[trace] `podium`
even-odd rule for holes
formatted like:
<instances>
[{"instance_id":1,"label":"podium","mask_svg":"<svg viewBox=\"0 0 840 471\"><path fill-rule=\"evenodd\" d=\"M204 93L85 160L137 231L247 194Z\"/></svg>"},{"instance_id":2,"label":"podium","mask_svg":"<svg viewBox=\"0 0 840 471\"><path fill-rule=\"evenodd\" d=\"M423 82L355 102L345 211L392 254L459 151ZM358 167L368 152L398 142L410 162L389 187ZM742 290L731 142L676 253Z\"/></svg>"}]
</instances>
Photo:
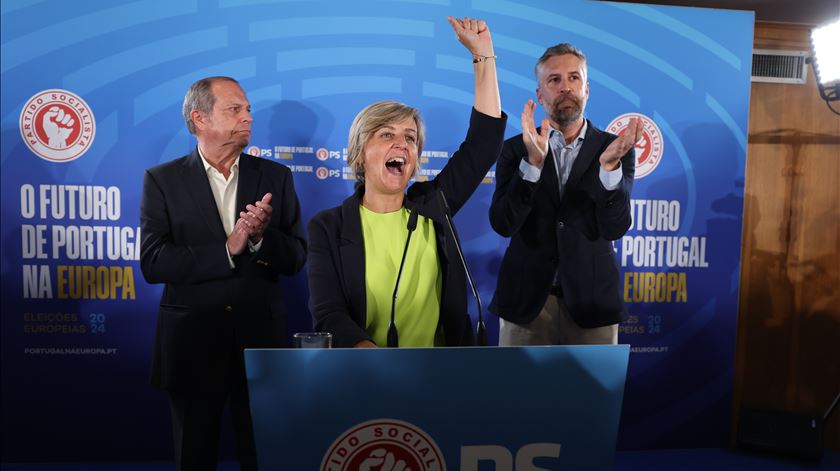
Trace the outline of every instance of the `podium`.
<instances>
[{"instance_id":1,"label":"podium","mask_svg":"<svg viewBox=\"0 0 840 471\"><path fill-rule=\"evenodd\" d=\"M403 349L246 349L245 362L260 470L384 471L409 469L417 471L539 470L543 469L610 470L612 466L629 354L629 345L559 346Z\"/></svg>"}]
</instances>

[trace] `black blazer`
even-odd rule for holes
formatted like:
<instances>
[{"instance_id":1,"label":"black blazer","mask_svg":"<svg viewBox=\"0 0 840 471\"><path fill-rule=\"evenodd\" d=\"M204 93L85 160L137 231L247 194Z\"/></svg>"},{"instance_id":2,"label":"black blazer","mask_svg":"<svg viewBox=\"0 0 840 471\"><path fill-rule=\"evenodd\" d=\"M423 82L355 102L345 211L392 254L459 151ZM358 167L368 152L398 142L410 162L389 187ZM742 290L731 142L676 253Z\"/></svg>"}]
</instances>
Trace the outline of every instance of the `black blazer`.
<instances>
[{"instance_id":1,"label":"black blazer","mask_svg":"<svg viewBox=\"0 0 840 471\"><path fill-rule=\"evenodd\" d=\"M446 345L450 346L475 344L467 310L466 278L439 207L437 189L442 190L454 215L467 201L498 157L502 145L506 116L493 118L473 110L466 139L433 181L415 183L408 190L404 205L409 208L416 208L420 214L434 221L443 287L440 305L440 320L443 324ZM363 340L371 340L364 328L366 321L366 302L364 244L359 209L364 191L362 186L340 206L320 212L309 223L309 305L317 330L331 332L334 336L334 345L338 347L350 347ZM390 285L396 280L381 280Z\"/></svg>"},{"instance_id":2,"label":"black blazer","mask_svg":"<svg viewBox=\"0 0 840 471\"><path fill-rule=\"evenodd\" d=\"M572 168L561 201L554 161L549 152L539 180L535 183L523 180L518 168L527 151L520 134L506 141L496 170L496 188L490 210L490 222L496 232L511 239L501 264L496 290L489 310L507 320L521 325L535 319L545 303L557 270L564 300L578 326L589 328L618 323L626 318L626 310L621 297L617 262L611 241L622 237L631 225L630 198L635 169L635 153L633 149L621 158L623 178L617 190L607 191L601 186L599 175L599 156L617 136L598 130L589 121L583 144Z\"/></svg>"},{"instance_id":3,"label":"black blazer","mask_svg":"<svg viewBox=\"0 0 840 471\"><path fill-rule=\"evenodd\" d=\"M226 237L202 161L196 149L189 155L147 170L144 176L141 209L141 269L148 283L165 283L159 309L151 375L151 384L170 390L178 388L208 388L222 382L235 350L252 347L281 347L285 345L285 309L277 282L279 274L292 275L301 269L307 255L300 221L300 210L289 169L280 164L245 154L240 155L238 188L236 198L237 214L269 192L272 196L273 215L259 251L234 257L235 268L231 270L225 247Z\"/></svg>"}]
</instances>

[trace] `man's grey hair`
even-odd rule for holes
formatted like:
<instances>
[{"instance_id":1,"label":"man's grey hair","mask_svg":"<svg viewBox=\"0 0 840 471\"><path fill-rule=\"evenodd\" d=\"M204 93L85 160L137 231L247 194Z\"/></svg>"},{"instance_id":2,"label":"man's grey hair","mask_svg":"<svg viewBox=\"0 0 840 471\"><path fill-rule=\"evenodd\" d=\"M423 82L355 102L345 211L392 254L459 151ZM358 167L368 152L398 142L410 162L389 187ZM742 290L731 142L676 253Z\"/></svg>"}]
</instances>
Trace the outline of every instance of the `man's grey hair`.
<instances>
[{"instance_id":1,"label":"man's grey hair","mask_svg":"<svg viewBox=\"0 0 840 471\"><path fill-rule=\"evenodd\" d=\"M229 81L239 85L238 81L230 77L224 76L214 76L201 79L193 83L188 90L185 96L182 109L183 117L188 130L191 134L195 134L195 126L190 116L192 111L199 111L207 114L211 113L216 99L211 89L212 84L217 81Z\"/></svg>"},{"instance_id":2,"label":"man's grey hair","mask_svg":"<svg viewBox=\"0 0 840 471\"><path fill-rule=\"evenodd\" d=\"M547 48L546 50L536 63L535 68L535 76L539 82L539 70L542 64L543 64L552 57L570 54L579 58L583 63L583 67L584 73L588 76L587 60L585 54L580 49L569 43L561 43Z\"/></svg>"},{"instance_id":3,"label":"man's grey hair","mask_svg":"<svg viewBox=\"0 0 840 471\"><path fill-rule=\"evenodd\" d=\"M358 113L350 127L348 139L348 149L347 164L352 170L357 181L356 188L363 184L365 179L363 162L361 158L366 144L371 135L384 126L410 118L415 121L417 128L417 163L414 170L414 177L420 166L420 159L425 138L425 128L419 110L399 102L389 101L379 101L368 106Z\"/></svg>"}]
</instances>

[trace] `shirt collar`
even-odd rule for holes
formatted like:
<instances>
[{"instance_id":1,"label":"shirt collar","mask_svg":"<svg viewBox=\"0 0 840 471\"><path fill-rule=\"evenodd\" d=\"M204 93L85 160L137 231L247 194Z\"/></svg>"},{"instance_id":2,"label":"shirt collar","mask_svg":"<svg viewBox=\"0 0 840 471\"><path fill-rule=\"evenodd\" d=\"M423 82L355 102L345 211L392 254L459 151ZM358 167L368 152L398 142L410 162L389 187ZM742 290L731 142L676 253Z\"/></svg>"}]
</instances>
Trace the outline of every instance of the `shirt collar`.
<instances>
[{"instance_id":1,"label":"shirt collar","mask_svg":"<svg viewBox=\"0 0 840 471\"><path fill-rule=\"evenodd\" d=\"M583 124L578 134L576 139L570 145L574 147L578 146L584 139L588 127L588 123L586 119L584 119ZM562 132L550 126L551 131L559 132L562 136ZM565 145L565 142L562 143Z\"/></svg>"},{"instance_id":2,"label":"shirt collar","mask_svg":"<svg viewBox=\"0 0 840 471\"><path fill-rule=\"evenodd\" d=\"M197 146L198 153L204 166L206 172L210 172L210 168L218 172L213 166L209 164L209 163L204 156L200 147L201 146ZM235 168L238 172L238 165L241 155L235 159L235 160L231 168L232 173Z\"/></svg>"}]
</instances>

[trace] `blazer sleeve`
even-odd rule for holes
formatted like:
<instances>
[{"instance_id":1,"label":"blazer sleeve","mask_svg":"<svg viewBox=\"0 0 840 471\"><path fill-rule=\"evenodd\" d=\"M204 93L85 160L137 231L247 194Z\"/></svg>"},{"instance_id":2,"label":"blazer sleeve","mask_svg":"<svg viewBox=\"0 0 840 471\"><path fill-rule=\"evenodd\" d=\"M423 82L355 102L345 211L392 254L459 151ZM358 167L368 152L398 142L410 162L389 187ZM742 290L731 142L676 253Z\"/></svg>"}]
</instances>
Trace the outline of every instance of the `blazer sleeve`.
<instances>
[{"instance_id":1,"label":"blazer sleeve","mask_svg":"<svg viewBox=\"0 0 840 471\"><path fill-rule=\"evenodd\" d=\"M307 254L306 241L303 233L300 215L300 205L294 187L293 180L289 171L284 171L281 176L279 185L281 194L274 194L271 203L273 210L271 220L263 235L263 241L259 251L253 254L252 261L266 268L274 277L280 274L287 275L292 275L300 271L305 263Z\"/></svg>"},{"instance_id":2,"label":"blazer sleeve","mask_svg":"<svg viewBox=\"0 0 840 471\"><path fill-rule=\"evenodd\" d=\"M144 175L140 212L141 226L141 270L148 283L196 283L230 277L234 274L228 259L224 241L192 245L177 244L173 241L168 205L176 203L166 201L165 191L154 174L147 170Z\"/></svg>"},{"instance_id":3,"label":"blazer sleeve","mask_svg":"<svg viewBox=\"0 0 840 471\"><path fill-rule=\"evenodd\" d=\"M598 192L595 198L596 204L596 215L597 226L601 237L607 240L617 240L625 234L632 224L632 217L630 205L630 199L635 173L635 149L631 148L621 159L622 177L619 187L610 191L604 189L599 180L597 184Z\"/></svg>"},{"instance_id":4,"label":"blazer sleeve","mask_svg":"<svg viewBox=\"0 0 840 471\"><path fill-rule=\"evenodd\" d=\"M542 179L535 182L530 182L523 179L519 171L519 165L527 151L522 143L522 136L518 135L505 142L499 161L496 167L496 187L494 191L489 212L491 227L500 235L504 237L511 237L520 230L533 208L533 201Z\"/></svg>"},{"instance_id":5,"label":"blazer sleeve","mask_svg":"<svg viewBox=\"0 0 840 471\"><path fill-rule=\"evenodd\" d=\"M436 188L443 190L453 215L456 214L474 192L492 166L498 159L504 139L504 132L507 116L504 112L500 118L492 117L479 112L473 108L471 113L469 126L465 140L451 157L446 165L434 180Z\"/></svg>"},{"instance_id":6,"label":"blazer sleeve","mask_svg":"<svg viewBox=\"0 0 840 471\"><path fill-rule=\"evenodd\" d=\"M309 286L309 308L314 320L316 330L333 333L334 347L352 347L362 340L372 340L362 327L360 327L352 317L348 299L346 298L344 288L346 284L342 278L343 268L340 261L337 230L338 224L336 213L322 212L311 219L308 226L309 244L308 280ZM357 267L358 276L364 277L361 267Z\"/></svg>"}]
</instances>

